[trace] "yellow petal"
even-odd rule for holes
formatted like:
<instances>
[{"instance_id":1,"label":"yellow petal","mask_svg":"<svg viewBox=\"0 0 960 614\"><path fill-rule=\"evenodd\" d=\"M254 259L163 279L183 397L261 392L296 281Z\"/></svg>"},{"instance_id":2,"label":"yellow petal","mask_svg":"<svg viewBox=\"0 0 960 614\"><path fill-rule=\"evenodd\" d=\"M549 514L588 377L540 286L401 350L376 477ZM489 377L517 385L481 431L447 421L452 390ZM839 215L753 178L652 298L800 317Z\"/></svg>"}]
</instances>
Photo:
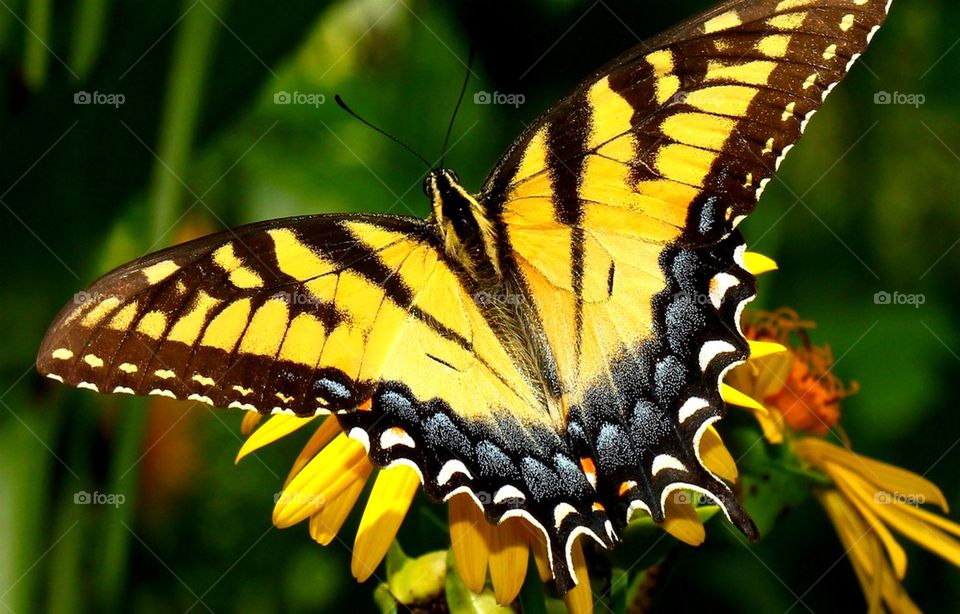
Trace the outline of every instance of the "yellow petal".
<instances>
[{"instance_id":1,"label":"yellow petal","mask_svg":"<svg viewBox=\"0 0 960 614\"><path fill-rule=\"evenodd\" d=\"M528 532L528 538L541 581L546 583L553 578L553 576L545 541L543 534L537 529L528 523L524 524Z\"/></svg>"},{"instance_id":2,"label":"yellow petal","mask_svg":"<svg viewBox=\"0 0 960 614\"><path fill-rule=\"evenodd\" d=\"M370 470L370 462L362 445L342 434L337 437L308 463L286 486L281 494L273 511L273 523L279 528L285 528L297 523L318 512L327 502L331 501L355 481L359 475L368 474Z\"/></svg>"},{"instance_id":3,"label":"yellow petal","mask_svg":"<svg viewBox=\"0 0 960 614\"><path fill-rule=\"evenodd\" d=\"M582 537L574 540L571 550L571 556L573 564L573 570L578 584L563 597L570 614L593 614L593 598L590 585L590 579L581 543Z\"/></svg>"},{"instance_id":4,"label":"yellow petal","mask_svg":"<svg viewBox=\"0 0 960 614\"><path fill-rule=\"evenodd\" d=\"M904 505L900 508L910 515L916 517L923 522L930 524L958 537L960 537L960 525L950 520L913 505Z\"/></svg>"},{"instance_id":5,"label":"yellow petal","mask_svg":"<svg viewBox=\"0 0 960 614\"><path fill-rule=\"evenodd\" d=\"M776 412L771 412L764 415L757 412L752 412L755 418L760 425L764 436L769 443L776 444L782 444L784 440L784 421L782 415Z\"/></svg>"},{"instance_id":6,"label":"yellow petal","mask_svg":"<svg viewBox=\"0 0 960 614\"><path fill-rule=\"evenodd\" d=\"M811 465L820 465L827 461L836 463L858 474L878 488L891 493L895 493L900 497L913 497L921 502L939 505L944 511L948 511L948 504L941 490L930 481L910 471L857 454L847 449L818 438L808 437L795 442L794 450Z\"/></svg>"},{"instance_id":7,"label":"yellow petal","mask_svg":"<svg viewBox=\"0 0 960 614\"><path fill-rule=\"evenodd\" d=\"M850 486L850 491L867 504L871 505L871 509L886 523L896 530L922 547L936 554L956 566L960 567L960 543L941 530L924 522L920 519L906 511L907 506L893 499L892 502L877 502L878 493L867 485L863 480L847 479L844 482Z\"/></svg>"},{"instance_id":8,"label":"yellow petal","mask_svg":"<svg viewBox=\"0 0 960 614\"><path fill-rule=\"evenodd\" d=\"M911 599L902 585L893 575L892 571L887 567L882 567L879 580L879 591L885 601L889 607L890 611L896 614L921 614L921 611ZM882 611L877 608L876 611Z\"/></svg>"},{"instance_id":9,"label":"yellow petal","mask_svg":"<svg viewBox=\"0 0 960 614\"><path fill-rule=\"evenodd\" d=\"M529 546L523 520L519 518L509 518L496 526L492 527L489 564L491 580L497 604L508 605L514 601L519 593L525 579L529 557Z\"/></svg>"},{"instance_id":10,"label":"yellow petal","mask_svg":"<svg viewBox=\"0 0 960 614\"><path fill-rule=\"evenodd\" d=\"M748 272L754 275L758 275L779 269L777 263L770 258L761 254L754 252L745 252L743 256L744 266Z\"/></svg>"},{"instance_id":11,"label":"yellow petal","mask_svg":"<svg viewBox=\"0 0 960 614\"><path fill-rule=\"evenodd\" d=\"M369 578L377 568L390 547L420 485L419 477L415 471L409 467L401 465L380 471L375 482L362 517L355 541L351 565L351 572L357 580L362 582Z\"/></svg>"},{"instance_id":12,"label":"yellow petal","mask_svg":"<svg viewBox=\"0 0 960 614\"><path fill-rule=\"evenodd\" d=\"M313 418L302 418L283 414L279 414L271 417L246 440L238 452L235 461L237 463L251 453L290 434L310 422Z\"/></svg>"},{"instance_id":13,"label":"yellow petal","mask_svg":"<svg viewBox=\"0 0 960 614\"><path fill-rule=\"evenodd\" d=\"M730 482L736 482L738 475L738 471L736 463L724 444L717 430L711 425L704 432L699 445L700 458L706 468L714 474Z\"/></svg>"},{"instance_id":14,"label":"yellow petal","mask_svg":"<svg viewBox=\"0 0 960 614\"><path fill-rule=\"evenodd\" d=\"M815 489L814 492L830 519L847 554L859 576L864 576L862 584L865 594L869 593L869 588L872 584L871 578L877 573L877 563L882 561L871 554L871 545L876 543L874 536L870 533L864 521L851 505L836 489L829 489Z\"/></svg>"},{"instance_id":15,"label":"yellow petal","mask_svg":"<svg viewBox=\"0 0 960 614\"><path fill-rule=\"evenodd\" d=\"M739 390L723 382L720 389L722 399L727 403L754 410L765 415L770 412L758 401L745 394Z\"/></svg>"},{"instance_id":16,"label":"yellow petal","mask_svg":"<svg viewBox=\"0 0 960 614\"><path fill-rule=\"evenodd\" d=\"M787 352L788 348L779 343L753 340L748 340L750 353L749 358L755 360L776 354Z\"/></svg>"},{"instance_id":17,"label":"yellow petal","mask_svg":"<svg viewBox=\"0 0 960 614\"><path fill-rule=\"evenodd\" d=\"M701 520L682 490L676 490L667 495L664 509L665 519L662 525L663 529L679 540L691 546L700 546L705 539L705 531Z\"/></svg>"},{"instance_id":18,"label":"yellow petal","mask_svg":"<svg viewBox=\"0 0 960 614\"><path fill-rule=\"evenodd\" d=\"M457 570L465 585L474 593L481 593L484 587L491 540L491 528L482 511L468 494L460 493L451 498L449 502L449 528L453 553Z\"/></svg>"},{"instance_id":19,"label":"yellow petal","mask_svg":"<svg viewBox=\"0 0 960 614\"><path fill-rule=\"evenodd\" d=\"M240 428L241 434L245 437L249 437L250 435L261 421L264 415L255 411L246 411L243 415Z\"/></svg>"},{"instance_id":20,"label":"yellow petal","mask_svg":"<svg viewBox=\"0 0 960 614\"><path fill-rule=\"evenodd\" d=\"M319 512L310 517L309 530L311 537L320 544L325 546L329 544L338 533L355 505L365 486L372 467L368 463L365 467L361 465L360 469L356 474L357 479L349 485L335 498L323 506Z\"/></svg>"},{"instance_id":21,"label":"yellow petal","mask_svg":"<svg viewBox=\"0 0 960 614\"><path fill-rule=\"evenodd\" d=\"M833 463L827 463L823 468L857 510L862 518L878 537L885 549L898 579L902 580L905 576L907 564L907 556L903 549L869 506L851 492L850 481L858 478Z\"/></svg>"},{"instance_id":22,"label":"yellow petal","mask_svg":"<svg viewBox=\"0 0 960 614\"><path fill-rule=\"evenodd\" d=\"M294 461L289 472L284 484L285 488L289 483L306 465L311 460L341 432L338 421L332 416L328 416L320 425L307 442L296 459Z\"/></svg>"}]
</instances>

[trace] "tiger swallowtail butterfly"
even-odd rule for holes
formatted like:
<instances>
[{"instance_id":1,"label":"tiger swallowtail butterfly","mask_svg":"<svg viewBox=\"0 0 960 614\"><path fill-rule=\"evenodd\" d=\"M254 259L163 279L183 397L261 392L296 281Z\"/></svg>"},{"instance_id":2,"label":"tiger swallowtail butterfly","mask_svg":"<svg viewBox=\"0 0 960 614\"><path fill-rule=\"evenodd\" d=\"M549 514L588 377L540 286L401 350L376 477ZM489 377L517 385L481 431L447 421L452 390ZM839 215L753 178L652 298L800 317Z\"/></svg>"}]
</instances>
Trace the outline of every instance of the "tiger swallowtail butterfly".
<instances>
[{"instance_id":1,"label":"tiger swallowtail butterfly","mask_svg":"<svg viewBox=\"0 0 960 614\"><path fill-rule=\"evenodd\" d=\"M563 593L572 586L571 543L582 534L611 549L638 509L662 522L666 497L678 488L699 491L717 503L727 518L751 539L758 532L727 483L707 469L699 454L699 442L725 411L719 387L726 372L749 356L739 322L744 306L755 296L755 280L744 264L745 241L736 229L821 104L866 47L887 15L887 0L737 0L727 2L628 51L596 72L538 118L513 144L475 195L446 167L430 171L425 187L434 211L428 220L380 215L313 215L257 223L171 247L118 268L86 289L91 300L65 307L48 331L36 361L41 373L69 385L106 393L152 394L265 413L331 414L379 468L401 463L415 467L428 497L441 502L460 492L472 495L491 523L519 515L543 534L557 586Z\"/></svg>"}]
</instances>

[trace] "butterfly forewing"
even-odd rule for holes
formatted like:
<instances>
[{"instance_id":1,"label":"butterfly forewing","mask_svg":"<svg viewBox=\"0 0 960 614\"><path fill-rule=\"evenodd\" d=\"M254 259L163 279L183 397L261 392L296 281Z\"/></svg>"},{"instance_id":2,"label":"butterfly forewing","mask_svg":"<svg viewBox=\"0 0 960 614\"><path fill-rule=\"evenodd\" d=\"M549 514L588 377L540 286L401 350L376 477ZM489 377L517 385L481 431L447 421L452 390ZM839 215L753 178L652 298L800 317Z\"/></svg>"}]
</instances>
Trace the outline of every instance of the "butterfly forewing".
<instances>
[{"instance_id":1,"label":"butterfly forewing","mask_svg":"<svg viewBox=\"0 0 960 614\"><path fill-rule=\"evenodd\" d=\"M617 524L637 506L660 518L669 491L687 485L711 495L746 533L754 530L727 487L701 465L697 445L722 410L717 384L725 371L748 356L746 343L738 328L741 311L754 294L754 279L742 266L743 241L734 228L753 208L770 179L817 109L865 48L887 14L886 0L742 0L725 4L635 48L601 69L536 121L519 139L487 181L481 197L490 216L499 223L502 252L528 294L556 362L568 421L568 438L576 455L588 455L596 469L601 498Z\"/></svg>"}]
</instances>

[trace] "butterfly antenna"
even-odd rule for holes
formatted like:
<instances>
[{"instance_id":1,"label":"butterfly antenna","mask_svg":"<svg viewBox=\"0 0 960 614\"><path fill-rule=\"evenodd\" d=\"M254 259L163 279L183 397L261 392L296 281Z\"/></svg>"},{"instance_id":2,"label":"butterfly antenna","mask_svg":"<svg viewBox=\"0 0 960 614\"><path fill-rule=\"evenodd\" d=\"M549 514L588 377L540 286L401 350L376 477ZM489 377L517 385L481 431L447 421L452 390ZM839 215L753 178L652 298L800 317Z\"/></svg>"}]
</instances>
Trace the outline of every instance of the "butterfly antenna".
<instances>
[{"instance_id":1,"label":"butterfly antenna","mask_svg":"<svg viewBox=\"0 0 960 614\"><path fill-rule=\"evenodd\" d=\"M472 67L475 56L475 47L471 44L467 64L467 69L457 102L450 120L444 141L441 156L440 167L443 168L449 142L456 117L463 101L472 71Z\"/></svg>"},{"instance_id":2,"label":"butterfly antenna","mask_svg":"<svg viewBox=\"0 0 960 614\"><path fill-rule=\"evenodd\" d=\"M339 94L335 94L335 101L340 107L362 123L401 146L420 160L431 170L434 166L424 157L411 147L396 137L390 134L363 118L349 107L348 107Z\"/></svg>"}]
</instances>

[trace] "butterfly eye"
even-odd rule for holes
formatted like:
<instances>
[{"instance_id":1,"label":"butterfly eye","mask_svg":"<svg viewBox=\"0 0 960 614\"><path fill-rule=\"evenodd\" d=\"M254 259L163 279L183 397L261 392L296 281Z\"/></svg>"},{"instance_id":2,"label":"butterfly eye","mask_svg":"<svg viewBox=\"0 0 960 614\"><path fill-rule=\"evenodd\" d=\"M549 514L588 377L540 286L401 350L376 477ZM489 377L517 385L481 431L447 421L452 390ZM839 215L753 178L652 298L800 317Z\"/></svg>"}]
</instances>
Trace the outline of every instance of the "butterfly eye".
<instances>
[{"instance_id":1,"label":"butterfly eye","mask_svg":"<svg viewBox=\"0 0 960 614\"><path fill-rule=\"evenodd\" d=\"M424 180L422 186L423 193L429 198L432 198L432 191L431 180L432 176L428 175Z\"/></svg>"},{"instance_id":2,"label":"butterfly eye","mask_svg":"<svg viewBox=\"0 0 960 614\"><path fill-rule=\"evenodd\" d=\"M460 180L458 175L455 171L451 170L447 170L446 172L451 180L455 183L459 184Z\"/></svg>"}]
</instances>

